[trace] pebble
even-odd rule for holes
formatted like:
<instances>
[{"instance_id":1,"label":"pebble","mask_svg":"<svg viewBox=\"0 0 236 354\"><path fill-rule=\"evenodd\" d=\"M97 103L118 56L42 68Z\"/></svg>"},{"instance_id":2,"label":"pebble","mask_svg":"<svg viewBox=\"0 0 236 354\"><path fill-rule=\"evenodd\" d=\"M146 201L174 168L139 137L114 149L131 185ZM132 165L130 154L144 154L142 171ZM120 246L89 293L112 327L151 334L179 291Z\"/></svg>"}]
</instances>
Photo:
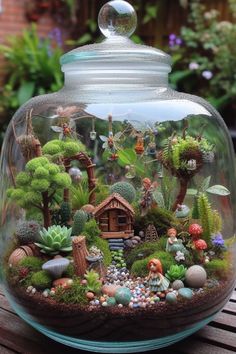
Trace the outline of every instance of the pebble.
<instances>
[{"instance_id":1,"label":"pebble","mask_svg":"<svg viewBox=\"0 0 236 354\"><path fill-rule=\"evenodd\" d=\"M42 295L46 298L49 296L49 289L48 291L47 289L43 291Z\"/></svg>"},{"instance_id":2,"label":"pebble","mask_svg":"<svg viewBox=\"0 0 236 354\"><path fill-rule=\"evenodd\" d=\"M34 288L31 290L31 294L33 294L33 296L36 292L36 288Z\"/></svg>"},{"instance_id":3,"label":"pebble","mask_svg":"<svg viewBox=\"0 0 236 354\"><path fill-rule=\"evenodd\" d=\"M108 305L106 301L105 300L102 304L103 307L107 307Z\"/></svg>"},{"instance_id":4,"label":"pebble","mask_svg":"<svg viewBox=\"0 0 236 354\"><path fill-rule=\"evenodd\" d=\"M193 291L191 289L187 288L181 288L180 290L179 288L178 295L184 299L191 299L193 296Z\"/></svg>"}]
</instances>

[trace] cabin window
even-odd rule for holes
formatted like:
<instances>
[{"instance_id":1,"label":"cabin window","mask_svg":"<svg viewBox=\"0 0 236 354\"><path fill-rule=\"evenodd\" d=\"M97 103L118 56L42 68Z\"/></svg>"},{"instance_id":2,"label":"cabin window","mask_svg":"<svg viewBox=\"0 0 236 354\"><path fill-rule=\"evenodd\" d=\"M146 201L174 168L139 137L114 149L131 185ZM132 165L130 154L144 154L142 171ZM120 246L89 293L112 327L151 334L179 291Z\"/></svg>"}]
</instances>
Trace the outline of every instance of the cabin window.
<instances>
[{"instance_id":1,"label":"cabin window","mask_svg":"<svg viewBox=\"0 0 236 354\"><path fill-rule=\"evenodd\" d=\"M126 225L127 223L127 217L123 215L118 215L118 224L121 225Z\"/></svg>"}]
</instances>

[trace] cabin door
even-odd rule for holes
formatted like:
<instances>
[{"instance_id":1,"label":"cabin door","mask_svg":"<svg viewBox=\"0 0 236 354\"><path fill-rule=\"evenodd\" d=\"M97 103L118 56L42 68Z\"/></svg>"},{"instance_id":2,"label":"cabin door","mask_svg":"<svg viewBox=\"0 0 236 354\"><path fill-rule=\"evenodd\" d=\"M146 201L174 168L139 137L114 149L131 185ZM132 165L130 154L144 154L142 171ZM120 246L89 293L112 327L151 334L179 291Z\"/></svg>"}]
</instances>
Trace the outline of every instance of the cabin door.
<instances>
[{"instance_id":1,"label":"cabin door","mask_svg":"<svg viewBox=\"0 0 236 354\"><path fill-rule=\"evenodd\" d=\"M109 231L111 232L115 232L119 231L118 224L117 210L110 210L109 213Z\"/></svg>"}]
</instances>

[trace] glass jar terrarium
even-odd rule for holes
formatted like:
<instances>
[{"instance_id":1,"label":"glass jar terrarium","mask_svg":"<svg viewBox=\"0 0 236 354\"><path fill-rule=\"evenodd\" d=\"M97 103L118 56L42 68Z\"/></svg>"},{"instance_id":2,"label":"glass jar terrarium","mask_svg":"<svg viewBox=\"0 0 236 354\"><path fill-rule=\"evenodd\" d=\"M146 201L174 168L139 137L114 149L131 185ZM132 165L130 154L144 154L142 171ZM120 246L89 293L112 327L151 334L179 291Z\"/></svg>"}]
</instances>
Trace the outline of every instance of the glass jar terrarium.
<instances>
[{"instance_id":1,"label":"glass jar terrarium","mask_svg":"<svg viewBox=\"0 0 236 354\"><path fill-rule=\"evenodd\" d=\"M1 167L1 246L3 281L7 297L18 314L35 328L55 340L74 347L101 352L135 352L153 349L168 345L194 332L210 321L227 301L234 286L235 230L235 170L232 146L225 124L215 109L202 99L173 91L167 84L171 58L160 50L134 44L128 38L136 27L136 15L132 7L124 1L111 1L102 8L99 15L99 27L107 38L102 43L75 49L62 57L61 62L65 77L65 87L57 93L33 98L16 112L8 128L2 150Z\"/></svg>"}]
</instances>

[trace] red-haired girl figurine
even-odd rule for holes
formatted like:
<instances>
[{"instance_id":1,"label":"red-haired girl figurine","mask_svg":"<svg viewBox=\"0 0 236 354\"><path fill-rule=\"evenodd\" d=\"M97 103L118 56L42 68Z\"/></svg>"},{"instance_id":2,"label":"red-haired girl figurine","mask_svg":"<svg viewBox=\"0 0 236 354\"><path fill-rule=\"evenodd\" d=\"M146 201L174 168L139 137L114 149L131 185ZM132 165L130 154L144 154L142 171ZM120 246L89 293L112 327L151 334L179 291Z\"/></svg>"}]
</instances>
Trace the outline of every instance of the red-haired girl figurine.
<instances>
[{"instance_id":1,"label":"red-haired girl figurine","mask_svg":"<svg viewBox=\"0 0 236 354\"><path fill-rule=\"evenodd\" d=\"M150 291L155 293L157 292L161 292L167 290L169 286L169 282L168 279L163 276L162 264L161 263L159 259L152 258L148 263L149 274L147 278Z\"/></svg>"}]
</instances>

